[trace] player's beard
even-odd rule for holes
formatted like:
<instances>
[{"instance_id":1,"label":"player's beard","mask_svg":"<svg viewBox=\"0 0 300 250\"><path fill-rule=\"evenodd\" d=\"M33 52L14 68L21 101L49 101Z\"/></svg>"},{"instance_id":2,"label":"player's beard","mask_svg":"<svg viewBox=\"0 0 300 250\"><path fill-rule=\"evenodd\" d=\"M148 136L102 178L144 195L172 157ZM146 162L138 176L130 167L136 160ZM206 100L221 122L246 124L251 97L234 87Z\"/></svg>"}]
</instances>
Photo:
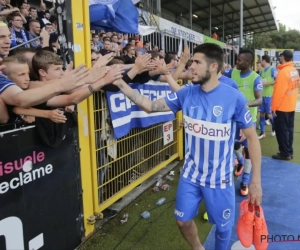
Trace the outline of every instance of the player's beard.
<instances>
[{"instance_id":1,"label":"player's beard","mask_svg":"<svg viewBox=\"0 0 300 250\"><path fill-rule=\"evenodd\" d=\"M196 84L200 84L202 86L206 84L211 78L211 75L209 71L207 69L204 75L204 76L201 77L198 82L193 82L194 86Z\"/></svg>"}]
</instances>

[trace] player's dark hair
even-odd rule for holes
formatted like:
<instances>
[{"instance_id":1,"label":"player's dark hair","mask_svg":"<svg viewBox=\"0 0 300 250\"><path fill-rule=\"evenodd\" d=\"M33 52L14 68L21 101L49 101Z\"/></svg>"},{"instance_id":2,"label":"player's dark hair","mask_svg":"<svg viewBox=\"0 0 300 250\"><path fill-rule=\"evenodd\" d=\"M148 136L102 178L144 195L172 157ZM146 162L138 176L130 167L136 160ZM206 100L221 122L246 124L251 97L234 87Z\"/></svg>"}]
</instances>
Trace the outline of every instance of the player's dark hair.
<instances>
[{"instance_id":1,"label":"player's dark hair","mask_svg":"<svg viewBox=\"0 0 300 250\"><path fill-rule=\"evenodd\" d=\"M218 66L218 73L222 70L224 61L224 53L222 48L218 45L211 43L205 43L198 46L194 49L194 54L199 53L204 54L209 64L210 64L213 62L217 62Z\"/></svg>"},{"instance_id":2,"label":"player's dark hair","mask_svg":"<svg viewBox=\"0 0 300 250\"><path fill-rule=\"evenodd\" d=\"M241 50L240 50L239 54L243 54L246 55L247 59L251 65L253 64L254 60L254 55L252 51L251 50L243 49Z\"/></svg>"},{"instance_id":3,"label":"player's dark hair","mask_svg":"<svg viewBox=\"0 0 300 250\"><path fill-rule=\"evenodd\" d=\"M266 63L270 63L271 61L271 60L270 56L266 55L264 55L261 57L263 58L261 59L266 61Z\"/></svg>"}]
</instances>

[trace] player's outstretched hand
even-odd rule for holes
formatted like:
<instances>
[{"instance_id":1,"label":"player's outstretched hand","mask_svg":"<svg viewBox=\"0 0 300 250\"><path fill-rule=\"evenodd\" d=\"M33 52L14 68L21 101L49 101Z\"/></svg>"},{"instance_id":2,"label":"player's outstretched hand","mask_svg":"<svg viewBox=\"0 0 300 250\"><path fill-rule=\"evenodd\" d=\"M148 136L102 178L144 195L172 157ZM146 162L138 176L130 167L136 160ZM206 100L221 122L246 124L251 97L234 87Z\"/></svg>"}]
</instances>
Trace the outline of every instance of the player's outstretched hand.
<instances>
[{"instance_id":1,"label":"player's outstretched hand","mask_svg":"<svg viewBox=\"0 0 300 250\"><path fill-rule=\"evenodd\" d=\"M249 198L250 204L257 206L259 206L261 204L262 200L262 189L261 184L251 183L249 187Z\"/></svg>"}]
</instances>

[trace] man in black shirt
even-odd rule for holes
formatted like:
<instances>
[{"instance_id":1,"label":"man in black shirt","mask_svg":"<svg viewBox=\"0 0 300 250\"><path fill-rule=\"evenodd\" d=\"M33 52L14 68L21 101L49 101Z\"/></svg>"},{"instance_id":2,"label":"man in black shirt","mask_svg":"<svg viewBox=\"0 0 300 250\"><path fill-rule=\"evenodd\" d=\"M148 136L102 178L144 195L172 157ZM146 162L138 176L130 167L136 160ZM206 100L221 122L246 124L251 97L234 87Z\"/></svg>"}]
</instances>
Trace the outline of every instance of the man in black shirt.
<instances>
[{"instance_id":1,"label":"man in black shirt","mask_svg":"<svg viewBox=\"0 0 300 250\"><path fill-rule=\"evenodd\" d=\"M103 49L100 50L101 55L103 55L103 56L107 54L111 53L111 43L110 39L106 39L108 38L104 39L103 45Z\"/></svg>"},{"instance_id":2,"label":"man in black shirt","mask_svg":"<svg viewBox=\"0 0 300 250\"><path fill-rule=\"evenodd\" d=\"M124 55L125 63L126 64L134 64L135 62L135 49L131 44L127 44L124 49L124 50L126 53L125 57Z\"/></svg>"},{"instance_id":3,"label":"man in black shirt","mask_svg":"<svg viewBox=\"0 0 300 250\"><path fill-rule=\"evenodd\" d=\"M29 9L30 13L29 16L26 17L27 22L24 26L26 30L29 30L29 24L30 20L38 20L40 22L41 30L44 26L44 22L39 18L37 13L37 9L33 7L30 7L30 11Z\"/></svg>"}]
</instances>

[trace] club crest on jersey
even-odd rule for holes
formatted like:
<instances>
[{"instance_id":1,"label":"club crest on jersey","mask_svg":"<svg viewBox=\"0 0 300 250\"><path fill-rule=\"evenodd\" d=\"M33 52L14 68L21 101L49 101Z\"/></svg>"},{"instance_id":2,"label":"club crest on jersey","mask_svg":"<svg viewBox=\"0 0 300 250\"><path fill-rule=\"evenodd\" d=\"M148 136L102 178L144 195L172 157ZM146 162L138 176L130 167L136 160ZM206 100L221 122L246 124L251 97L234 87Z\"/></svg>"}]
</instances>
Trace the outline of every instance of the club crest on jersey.
<instances>
[{"instance_id":1,"label":"club crest on jersey","mask_svg":"<svg viewBox=\"0 0 300 250\"><path fill-rule=\"evenodd\" d=\"M263 90L263 84L261 80L260 82L257 86L258 91L259 90Z\"/></svg>"},{"instance_id":2,"label":"club crest on jersey","mask_svg":"<svg viewBox=\"0 0 300 250\"><path fill-rule=\"evenodd\" d=\"M213 109L213 114L217 117L221 115L222 113L223 108L220 106L214 106Z\"/></svg>"},{"instance_id":3,"label":"club crest on jersey","mask_svg":"<svg viewBox=\"0 0 300 250\"><path fill-rule=\"evenodd\" d=\"M223 211L223 218L225 219L229 219L230 215L230 209L227 209Z\"/></svg>"},{"instance_id":4,"label":"club crest on jersey","mask_svg":"<svg viewBox=\"0 0 300 250\"><path fill-rule=\"evenodd\" d=\"M177 99L178 98L176 93L171 93L167 95L168 100L172 101Z\"/></svg>"},{"instance_id":5,"label":"club crest on jersey","mask_svg":"<svg viewBox=\"0 0 300 250\"><path fill-rule=\"evenodd\" d=\"M248 123L252 120L252 118L251 111L249 110L245 113L244 118L245 122Z\"/></svg>"}]
</instances>

